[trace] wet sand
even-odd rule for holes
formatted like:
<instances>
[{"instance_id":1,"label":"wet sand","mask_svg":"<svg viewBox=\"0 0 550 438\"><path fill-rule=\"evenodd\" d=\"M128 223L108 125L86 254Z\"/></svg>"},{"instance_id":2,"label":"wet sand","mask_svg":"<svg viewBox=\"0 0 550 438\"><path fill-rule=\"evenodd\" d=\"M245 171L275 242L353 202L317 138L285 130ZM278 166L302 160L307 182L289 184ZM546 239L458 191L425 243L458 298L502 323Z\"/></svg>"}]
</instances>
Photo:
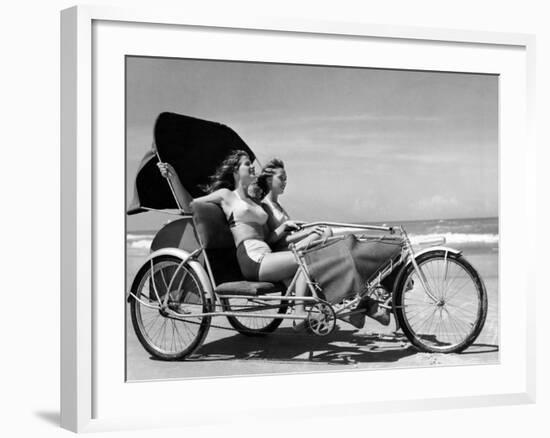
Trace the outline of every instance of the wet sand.
<instances>
[{"instance_id":1,"label":"wet sand","mask_svg":"<svg viewBox=\"0 0 550 438\"><path fill-rule=\"evenodd\" d=\"M364 328L359 330L339 320L337 330L325 337L294 333L290 327L290 321L285 321L273 334L260 338L243 336L231 329L225 318L219 317L212 320L212 326L201 348L191 358L177 362L164 362L151 357L140 344L133 330L128 309L127 316L127 380L132 381L260 374L310 372L362 369L421 367L432 366L454 366L498 363L498 252L493 250L465 250L464 255L478 271L483 279L488 293L488 310L486 323L476 342L464 352L457 354L422 353L412 346L402 334L396 336L393 332L395 325L393 321L387 328L368 318ZM127 254L127 288L147 256L147 250L129 248Z\"/></svg>"}]
</instances>

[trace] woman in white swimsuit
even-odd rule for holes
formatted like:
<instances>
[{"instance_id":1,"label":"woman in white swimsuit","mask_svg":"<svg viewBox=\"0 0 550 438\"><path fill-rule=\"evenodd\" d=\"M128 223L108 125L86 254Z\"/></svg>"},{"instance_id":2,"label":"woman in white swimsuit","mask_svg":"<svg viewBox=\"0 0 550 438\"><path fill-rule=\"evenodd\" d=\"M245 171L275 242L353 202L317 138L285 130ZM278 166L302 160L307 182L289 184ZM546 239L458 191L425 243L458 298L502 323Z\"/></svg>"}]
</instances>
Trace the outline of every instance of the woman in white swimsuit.
<instances>
[{"instance_id":1,"label":"woman in white swimsuit","mask_svg":"<svg viewBox=\"0 0 550 438\"><path fill-rule=\"evenodd\" d=\"M157 163L163 176L170 179L176 195L183 205L190 205L192 210L194 202L212 202L220 205L230 225L237 249L237 258L243 274L248 280L273 282L291 279L297 271L298 265L292 252L288 251L272 252L266 241L277 240L277 231L269 233L267 225L268 215L262 206L248 196L248 188L255 178L255 171L248 155L242 151L236 151L229 155L220 166L211 179L211 184L207 187L208 195L192 200L182 184L172 166L167 163ZM295 291L297 297L305 296L307 292L307 281L301 272L297 279ZM303 304L295 304L295 314L299 316L307 316ZM291 221L287 221L278 231L286 233L288 229L297 228ZM304 328L304 323L295 324L296 329Z\"/></svg>"}]
</instances>

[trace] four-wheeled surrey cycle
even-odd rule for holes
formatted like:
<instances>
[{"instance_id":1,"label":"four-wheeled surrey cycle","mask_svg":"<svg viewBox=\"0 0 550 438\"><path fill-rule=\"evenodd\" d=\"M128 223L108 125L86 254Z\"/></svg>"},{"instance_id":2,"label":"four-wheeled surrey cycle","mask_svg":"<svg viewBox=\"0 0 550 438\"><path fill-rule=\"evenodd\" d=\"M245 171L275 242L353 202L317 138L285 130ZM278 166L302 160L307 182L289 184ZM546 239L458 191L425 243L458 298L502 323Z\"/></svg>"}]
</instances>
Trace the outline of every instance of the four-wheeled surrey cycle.
<instances>
[{"instance_id":1,"label":"four-wheeled surrey cycle","mask_svg":"<svg viewBox=\"0 0 550 438\"><path fill-rule=\"evenodd\" d=\"M132 323L139 341L150 354L163 360L181 360L193 354L206 338L213 318L225 317L236 331L246 336L264 336L275 331L285 319L307 319L307 328L312 335L326 336L335 329L337 321L361 311L357 306L366 295L394 314L396 324L415 347L424 352L456 353L468 348L475 340L483 328L487 311L487 294L482 278L458 250L441 245L444 241L427 243L419 249L414 247L405 229L400 226L382 226L327 222L315 222L304 226L328 226L335 230L353 228L353 236L334 237L318 244L326 246L344 239L352 239L359 244L389 244L397 248L388 259L380 262L357 290L335 301L325 297L321 284L312 276L308 262L311 254L318 250L317 246L299 250L291 246L298 265L297 273L287 286L277 283L244 281L238 266L232 235L221 208L214 204L198 203L192 214L184 213L179 207L171 189L155 167L161 156L175 167L183 184L193 196L201 196L201 185L231 150L243 149L255 160L254 154L235 132L224 125L170 113L162 113L156 121L154 149L143 159L136 181L135 200L128 214L152 210L177 209L178 218L160 229L153 241L151 254L136 275L128 293ZM294 288L299 271L307 278L310 296L295 297ZM293 308L299 302L304 303L308 316L294 315Z\"/></svg>"}]
</instances>

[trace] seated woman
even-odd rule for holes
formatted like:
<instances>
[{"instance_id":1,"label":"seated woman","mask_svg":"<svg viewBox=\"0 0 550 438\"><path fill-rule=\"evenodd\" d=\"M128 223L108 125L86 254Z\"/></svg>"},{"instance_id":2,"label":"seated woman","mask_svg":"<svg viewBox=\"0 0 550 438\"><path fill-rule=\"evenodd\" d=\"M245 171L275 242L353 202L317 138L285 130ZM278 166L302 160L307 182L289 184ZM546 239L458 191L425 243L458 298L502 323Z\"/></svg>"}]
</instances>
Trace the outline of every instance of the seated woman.
<instances>
[{"instance_id":1,"label":"seated woman","mask_svg":"<svg viewBox=\"0 0 550 438\"><path fill-rule=\"evenodd\" d=\"M287 177L283 161L275 157L265 165L257 179L256 185L266 194L262 203L269 214L268 223L271 232L269 240L270 245L276 249L287 249L290 243L294 243L296 248L304 248L316 241L327 238L335 234L341 234L338 229L334 230L329 227L310 227L297 231L303 222L292 222L288 214L278 201L279 196L284 193ZM366 314L384 325L388 325L390 319L387 310L379 307L375 300L366 297L361 300L357 308L358 312L343 319L360 329L364 324ZM348 234L354 230L348 230L344 232ZM361 232L364 230L356 230Z\"/></svg>"},{"instance_id":2,"label":"seated woman","mask_svg":"<svg viewBox=\"0 0 550 438\"><path fill-rule=\"evenodd\" d=\"M327 238L332 235L331 229L327 227L311 227L300 229L303 222L291 221L289 215L278 201L279 196L284 192L286 186L287 178L286 172L282 160L274 158L265 165L257 179L257 184L262 191L266 194L262 201L262 203L269 215L268 222L268 226L271 231L268 242L275 250L287 249L289 244L294 243L297 249L304 248L318 240Z\"/></svg>"},{"instance_id":3,"label":"seated woman","mask_svg":"<svg viewBox=\"0 0 550 438\"><path fill-rule=\"evenodd\" d=\"M272 252L266 241L268 215L261 205L248 196L248 187L255 179L254 168L248 155L242 151L235 151L226 158L211 178L211 182L207 189L209 194L190 201L188 193L183 186L172 166L167 163L157 163L162 175L170 180L175 194L181 204L189 204L192 210L194 204L200 202L212 202L220 205L228 221L235 242L237 259L242 272L246 279L252 281L264 281L273 282L291 279L296 273L298 266L293 253L289 251ZM297 278L295 289L296 297L304 297L308 291L307 280L301 271ZM298 303L294 306L296 316L307 316L303 303ZM305 320L293 320L295 330L301 330L305 325ZM287 225L292 228L292 223Z\"/></svg>"}]
</instances>

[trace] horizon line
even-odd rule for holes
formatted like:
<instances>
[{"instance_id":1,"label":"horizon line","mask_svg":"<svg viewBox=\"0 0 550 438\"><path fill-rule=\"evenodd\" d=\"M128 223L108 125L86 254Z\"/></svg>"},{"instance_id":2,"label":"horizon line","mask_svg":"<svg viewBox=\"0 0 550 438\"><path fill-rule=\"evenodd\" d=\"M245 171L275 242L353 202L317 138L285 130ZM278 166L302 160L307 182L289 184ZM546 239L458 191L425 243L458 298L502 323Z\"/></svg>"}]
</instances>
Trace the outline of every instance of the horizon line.
<instances>
[{"instance_id":1,"label":"horizon line","mask_svg":"<svg viewBox=\"0 0 550 438\"><path fill-rule=\"evenodd\" d=\"M437 218L427 219L420 219L398 220L377 220L366 222L359 222L337 221L326 221L329 222L342 222L349 223L368 224L372 224L374 225L391 222L397 224L401 222L412 222L435 221L465 220L496 219L500 217L497 215L495 216L464 217ZM156 232L154 229L136 229L129 232L149 232L151 231ZM129 233L128 229L125 229L126 233ZM167 222L160 227L166 226ZM174 218L171 222L174 220L178 220L178 218ZM157 231L161 229L159 228Z\"/></svg>"}]
</instances>

